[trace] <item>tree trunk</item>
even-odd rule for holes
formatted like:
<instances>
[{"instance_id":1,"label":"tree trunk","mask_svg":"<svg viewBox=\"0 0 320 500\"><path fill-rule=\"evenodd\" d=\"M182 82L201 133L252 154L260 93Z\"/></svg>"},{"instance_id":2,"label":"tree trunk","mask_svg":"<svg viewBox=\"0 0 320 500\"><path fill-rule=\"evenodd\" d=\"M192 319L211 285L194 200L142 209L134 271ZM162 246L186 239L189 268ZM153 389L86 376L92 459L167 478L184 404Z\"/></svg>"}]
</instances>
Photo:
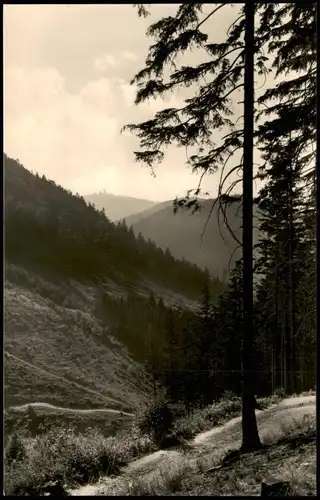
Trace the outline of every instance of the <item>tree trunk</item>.
<instances>
[{"instance_id":1,"label":"tree trunk","mask_svg":"<svg viewBox=\"0 0 320 500\"><path fill-rule=\"evenodd\" d=\"M280 355L281 351L281 345L279 339L280 332L279 325L279 274L278 263L277 261L276 274L276 279L275 302L275 331L273 335L274 345L274 355L275 377L275 388L281 387L281 359ZM278 250L277 248L276 254L277 260L279 254Z\"/></svg>"},{"instance_id":2,"label":"tree trunk","mask_svg":"<svg viewBox=\"0 0 320 500\"><path fill-rule=\"evenodd\" d=\"M289 264L290 286L290 375L290 385L292 393L295 393L297 388L296 375L296 344L295 340L296 322L295 310L296 308L296 278L294 262L296 237L293 216L294 218L293 209L293 163L291 160L291 166L290 175L291 175L289 187L289 232L290 236L289 249Z\"/></svg>"},{"instance_id":3,"label":"tree trunk","mask_svg":"<svg viewBox=\"0 0 320 500\"><path fill-rule=\"evenodd\" d=\"M272 343L271 360L271 390L272 394L274 393L275 389L275 354L274 343Z\"/></svg>"},{"instance_id":4,"label":"tree trunk","mask_svg":"<svg viewBox=\"0 0 320 500\"><path fill-rule=\"evenodd\" d=\"M245 7L245 64L244 87L244 153L243 182L243 295L244 320L243 329L243 376L242 399L242 442L241 451L245 452L255 450L261 447L255 412L255 401L252 383L253 377L252 369L253 363L253 242L253 147L254 121L254 2L246 2Z\"/></svg>"},{"instance_id":5,"label":"tree trunk","mask_svg":"<svg viewBox=\"0 0 320 500\"><path fill-rule=\"evenodd\" d=\"M291 389L290 388L290 345L289 341L290 331L289 323L288 304L287 296L285 291L285 303L284 326L284 350L283 354L284 358L283 357L284 375L284 384L283 386L286 394L290 394Z\"/></svg>"},{"instance_id":6,"label":"tree trunk","mask_svg":"<svg viewBox=\"0 0 320 500\"><path fill-rule=\"evenodd\" d=\"M286 341L285 343L286 332L285 327L286 329L285 307L285 306L282 301L281 306L282 311L281 318L281 383L280 387L284 389L286 392Z\"/></svg>"},{"instance_id":7,"label":"tree trunk","mask_svg":"<svg viewBox=\"0 0 320 500\"><path fill-rule=\"evenodd\" d=\"M316 262L316 277L319 277L320 273L320 254L319 249L320 227L320 219L319 215L320 205L319 201L320 187L320 182L319 184L320 177L319 173L320 169L320 143L319 134L317 134L317 143L316 166L315 173L316 171L316 215ZM316 47L316 53L319 54L320 52L320 11L319 2L316 5L316 24L317 28L316 39L317 46ZM316 333L320 327L320 307L316 307ZM316 297L320 297L320 280L316 278ZM320 342L316 342L316 360L320 360ZM319 116L319 102L318 100L317 112L317 131L320 123ZM317 73L318 75L320 70L319 65L319 57L317 57ZM317 362L316 365L316 374L317 370ZM311 378L314 380L314 377Z\"/></svg>"},{"instance_id":8,"label":"tree trunk","mask_svg":"<svg viewBox=\"0 0 320 500\"><path fill-rule=\"evenodd\" d=\"M155 374L153 374L153 384L154 398L156 398L156 381Z\"/></svg>"}]
</instances>

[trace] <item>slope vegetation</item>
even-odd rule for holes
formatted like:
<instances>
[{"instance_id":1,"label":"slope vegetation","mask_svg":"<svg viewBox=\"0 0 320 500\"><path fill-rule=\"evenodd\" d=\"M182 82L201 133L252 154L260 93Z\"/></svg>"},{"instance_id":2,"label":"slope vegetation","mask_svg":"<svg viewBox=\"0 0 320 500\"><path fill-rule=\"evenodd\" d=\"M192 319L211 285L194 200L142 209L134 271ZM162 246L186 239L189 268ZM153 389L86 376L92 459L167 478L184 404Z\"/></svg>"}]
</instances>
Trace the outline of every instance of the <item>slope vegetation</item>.
<instances>
[{"instance_id":1,"label":"slope vegetation","mask_svg":"<svg viewBox=\"0 0 320 500\"><path fill-rule=\"evenodd\" d=\"M77 408L103 407L120 409L137 407L148 387L141 384L141 371L138 365L124 348L105 333L95 317L86 308L84 301L78 300L78 310L60 306L48 298L44 298L40 294L6 280L5 292L5 407L41 401L63 406L67 403Z\"/></svg>"},{"instance_id":2,"label":"slope vegetation","mask_svg":"<svg viewBox=\"0 0 320 500\"><path fill-rule=\"evenodd\" d=\"M87 205L84 200L43 177L32 174L21 165L5 156L5 254L8 261L21 265L45 275L52 280L74 279L86 283L99 283L112 279L117 285L121 285L128 289L139 288L141 281L148 280L197 299L202 288L207 279L207 275L193 264L176 260L169 252L165 254L153 244L137 238L123 225L116 226L109 221L104 214Z\"/></svg>"}]
</instances>

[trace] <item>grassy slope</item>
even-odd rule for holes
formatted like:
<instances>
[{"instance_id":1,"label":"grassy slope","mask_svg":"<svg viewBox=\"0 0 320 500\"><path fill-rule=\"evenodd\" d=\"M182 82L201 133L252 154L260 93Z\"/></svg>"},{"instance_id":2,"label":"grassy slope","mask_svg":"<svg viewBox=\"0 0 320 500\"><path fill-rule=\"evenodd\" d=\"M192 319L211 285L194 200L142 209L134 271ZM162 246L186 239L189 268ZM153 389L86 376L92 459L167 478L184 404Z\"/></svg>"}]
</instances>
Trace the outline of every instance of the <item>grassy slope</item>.
<instances>
[{"instance_id":1,"label":"grassy slope","mask_svg":"<svg viewBox=\"0 0 320 500\"><path fill-rule=\"evenodd\" d=\"M109 407L117 409L134 409L143 401L148 388L141 377L141 369L124 348L104 331L92 313L92 297L89 290L82 290L81 296L78 288L74 285L74 302L78 304L77 308L62 307L49 298L45 298L33 289L29 289L7 280L5 286L5 352L14 356L5 356L5 407L39 401L64 406L79 408L102 407Z\"/></svg>"},{"instance_id":2,"label":"grassy slope","mask_svg":"<svg viewBox=\"0 0 320 500\"><path fill-rule=\"evenodd\" d=\"M95 288L74 282L65 283L58 285L47 281L42 277L13 264L6 264L5 299L5 407L17 406L33 402L43 402L63 407L84 408L109 408L133 411L138 408L148 395L150 386L146 379L142 368L132 357L126 348L103 328L95 316ZM193 308L196 304L182 295L159 287L150 282L144 282L136 291L147 296L152 291L156 297L161 296L167 305L179 304L184 307ZM127 291L109 281L108 286L109 292L123 295Z\"/></svg>"},{"instance_id":3,"label":"grassy slope","mask_svg":"<svg viewBox=\"0 0 320 500\"><path fill-rule=\"evenodd\" d=\"M283 428L283 434L273 438L268 448L262 451L246 455L231 465L208 473L206 468L200 467L193 475L188 477L184 476L179 489L182 494L203 496L213 494L218 496L231 495L241 496L245 495L260 496L261 482L264 478L270 475L290 482L290 496L306 496L315 495L316 487L316 435L315 430L308 431L304 434L297 422L297 428L288 430ZM315 429L315 415L311 422Z\"/></svg>"},{"instance_id":4,"label":"grassy slope","mask_svg":"<svg viewBox=\"0 0 320 500\"><path fill-rule=\"evenodd\" d=\"M229 451L238 448L241 441L241 423L239 417L231 418L241 407L239 400L223 400L193 416L202 427L204 422L226 423L199 435L185 447L153 452L156 448L151 438L137 433L137 428L115 438L105 438L100 432L88 431L79 435L72 430L55 428L33 439L20 438L18 449L24 448L23 454L17 462L12 463L13 447L7 445L5 455L6 493L37 494L47 480L59 477L66 487L74 487L71 494L76 495L168 495L257 494L260 487L260 480L268 473L279 473L279 464L284 466L280 476L289 479L294 492L313 493L315 485L315 440L316 436L315 395L297 399L290 398L280 402L278 397L264 398L258 401L266 411L257 411L259 430L263 442L267 447L261 452L245 455L239 460L221 467L222 460ZM302 470L306 472L302 478L294 474ZM207 469L220 464L215 472ZM99 483L94 483L100 476L104 476ZM196 421L193 430L200 426ZM137 460L131 461L136 457L142 457ZM79 483L86 485L79 488Z\"/></svg>"},{"instance_id":5,"label":"grassy slope","mask_svg":"<svg viewBox=\"0 0 320 500\"><path fill-rule=\"evenodd\" d=\"M247 455L231 466L209 473L204 469L200 460L198 467L189 468L186 464L180 467L171 463L170 469L162 467L154 481L133 483L125 491L130 491L129 495L159 495L216 496L260 496L261 488L261 480L270 475L290 482L290 489L289 496L316 496L316 436L310 442L302 443L295 448L295 439L287 438L275 443L266 451Z\"/></svg>"}]
</instances>

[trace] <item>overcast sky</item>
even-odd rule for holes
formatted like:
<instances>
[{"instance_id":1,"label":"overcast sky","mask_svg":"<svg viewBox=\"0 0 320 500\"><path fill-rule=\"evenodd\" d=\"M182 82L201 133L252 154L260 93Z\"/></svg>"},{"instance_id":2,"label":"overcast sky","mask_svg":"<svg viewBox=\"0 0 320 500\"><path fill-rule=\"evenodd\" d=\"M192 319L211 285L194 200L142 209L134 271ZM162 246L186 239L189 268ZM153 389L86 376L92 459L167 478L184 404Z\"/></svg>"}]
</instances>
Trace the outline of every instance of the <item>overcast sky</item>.
<instances>
[{"instance_id":1,"label":"overcast sky","mask_svg":"<svg viewBox=\"0 0 320 500\"><path fill-rule=\"evenodd\" d=\"M179 105L183 96L178 93L171 95L165 103L153 101L149 104L133 107L135 89L129 85L130 79L143 67L149 44L153 41L144 35L151 20L139 18L135 9L130 5L86 5L8 5L4 6L5 124L5 152L10 156L18 159L27 168L45 175L73 191L84 195L105 189L108 193L138 197L161 201L183 195L187 189L196 187L197 181L185 165L186 157L184 150L170 148L164 162L156 170L156 178L152 177L146 167L142 167L133 161L133 151L137 144L136 139L127 135L120 135L120 129L125 123L144 120L163 107ZM215 41L222 40L226 29L235 18L236 11L229 7L211 22ZM151 9L153 14L151 21L176 11L177 5L152 5ZM216 175L205 180L204 186L212 195L216 194L218 179Z\"/></svg>"}]
</instances>

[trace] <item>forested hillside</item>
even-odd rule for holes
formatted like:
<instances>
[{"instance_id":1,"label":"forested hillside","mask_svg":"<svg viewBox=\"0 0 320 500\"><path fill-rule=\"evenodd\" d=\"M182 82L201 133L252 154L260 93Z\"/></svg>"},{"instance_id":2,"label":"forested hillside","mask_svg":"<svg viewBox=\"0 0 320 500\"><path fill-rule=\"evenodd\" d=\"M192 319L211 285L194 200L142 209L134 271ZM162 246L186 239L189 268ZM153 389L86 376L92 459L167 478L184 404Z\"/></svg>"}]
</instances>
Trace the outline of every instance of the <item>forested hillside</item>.
<instances>
[{"instance_id":1,"label":"forested hillside","mask_svg":"<svg viewBox=\"0 0 320 500\"><path fill-rule=\"evenodd\" d=\"M51 181L33 174L15 161L5 157L5 239L6 243L5 254L7 261L22 265L44 274L52 279L74 279L90 283L111 280L123 283L125 287L135 287L145 280L150 280L157 284L191 297L197 298L208 278L207 274L191 263L177 261L168 251L164 252L156 247L153 242L148 242L141 238L135 238L133 231L128 230L124 223L115 226L106 217L103 212L94 209L92 205L87 206L83 198L74 195ZM216 287L216 293L221 290L221 283L213 278L212 287Z\"/></svg>"},{"instance_id":2,"label":"forested hillside","mask_svg":"<svg viewBox=\"0 0 320 500\"><path fill-rule=\"evenodd\" d=\"M132 227L137 237L140 233L144 238L149 238L155 242L157 246L165 250L167 246L175 258L183 258L194 263L203 269L207 268L212 276L226 277L241 254L241 247L230 233L223 219L223 215L218 209L219 205L217 202L212 210L215 200L203 200L199 200L199 210L193 214L190 210L181 209L174 213L173 208L173 201L160 204L139 214L126 218L127 225ZM242 210L241 201L225 208L228 224L239 242L242 238ZM257 216L257 207L255 204L254 211L255 218L253 238L256 245L258 238L259 222Z\"/></svg>"},{"instance_id":3,"label":"forested hillside","mask_svg":"<svg viewBox=\"0 0 320 500\"><path fill-rule=\"evenodd\" d=\"M6 359L6 404L18 404L42 400L60 405L71 402L75 406L106 406L132 408L143 398L151 386L144 374L143 366L151 336L158 338L159 346L163 345L169 316L177 316L192 314L184 311L193 310L203 287L207 283L216 298L224 287L218 279L209 279L209 275L188 262L180 262L156 247L154 243L138 238L122 223L116 226L107 219L102 211L97 211L83 200L42 177L32 174L16 161L4 156L5 186L5 348L9 355ZM150 310L154 316L150 323Z\"/></svg>"},{"instance_id":4,"label":"forested hillside","mask_svg":"<svg viewBox=\"0 0 320 500\"><path fill-rule=\"evenodd\" d=\"M89 385L86 370L72 366L82 358L75 341L71 342L72 335L81 330L91 346L98 340L110 353L110 337L119 340L117 360L127 360L119 372L133 375L130 394L143 394L159 384L167 388L173 399L185 400L186 404L206 404L225 390L241 393L241 324L242 320L241 263L237 264L230 277L228 290L217 299L224 289L223 283L186 261L177 261L169 252L158 249L152 241L146 242L141 235L136 238L123 222L115 225L108 221L104 214L52 182L34 175L15 161L5 157L5 213L6 303L6 349L10 353L41 368L50 365L48 345L50 337L45 337L43 318L56 313L56 322L62 322L57 331L65 332L58 343L57 332L53 336L52 368L70 381L79 381L91 390L96 390L101 396L86 395L88 405L101 403L119 392L120 382L111 382L109 371L102 377L94 369L103 352L97 345L91 354L94 368ZM293 247L287 245L288 235L281 225L278 209L273 230L268 210L272 205L267 185L261 193L260 207L265 238L259 242L260 261L257 269L261 280L256 290L255 317L255 371L256 393L266 394L278 387L302 389L311 387L315 379L315 356L314 313L309 304L313 297L303 291L312 281L314 208L311 197L302 213L303 218L297 227L295 249L297 260L296 278L298 287L293 298L291 289L284 286L286 274L292 272L292 267L286 267ZM7 358L6 380L14 402L30 400L30 386L37 387L38 395L48 390L32 382L34 376L22 362ZM275 278L270 250L273 239L268 239L268 234L272 229L279 243L283 237L282 263ZM21 400L21 394L14 396L14 381L18 363L28 387ZM62 383L45 398L49 402L63 402L66 385ZM140 366L149 373L150 379L141 385ZM283 225L290 215L279 198L283 211ZM57 354L60 343L64 351L60 360ZM293 331L290 311L294 312L295 327ZM36 326L25 318L37 318ZM124 345L129 351L127 356L119 345ZM53 333L56 327L52 322L48 329ZM139 363L132 373L133 359ZM46 388L53 382L43 381ZM111 391L105 390L106 384L112 387ZM87 349L82 364L86 363Z\"/></svg>"}]
</instances>

